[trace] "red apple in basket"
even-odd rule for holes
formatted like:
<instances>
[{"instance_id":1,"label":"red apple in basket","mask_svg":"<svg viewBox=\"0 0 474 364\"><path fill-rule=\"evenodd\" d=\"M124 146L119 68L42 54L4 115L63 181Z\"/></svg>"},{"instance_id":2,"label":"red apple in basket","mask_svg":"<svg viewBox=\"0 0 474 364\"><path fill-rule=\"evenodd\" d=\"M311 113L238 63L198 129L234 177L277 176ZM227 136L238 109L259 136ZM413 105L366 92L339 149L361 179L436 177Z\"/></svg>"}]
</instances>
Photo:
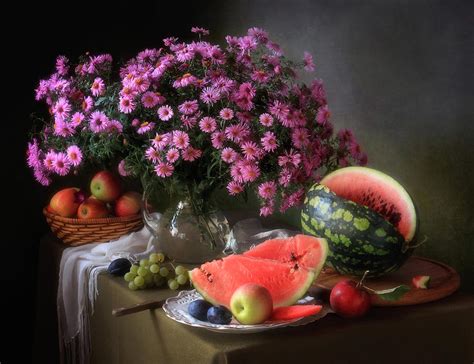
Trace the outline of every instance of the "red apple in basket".
<instances>
[{"instance_id":1,"label":"red apple in basket","mask_svg":"<svg viewBox=\"0 0 474 364\"><path fill-rule=\"evenodd\" d=\"M351 318L360 317L366 314L369 310L371 306L371 299L369 294L362 286L361 282L358 283L351 280L343 280L335 285L332 290L330 296L330 304L332 309L339 315L346 318Z\"/></svg>"},{"instance_id":2,"label":"red apple in basket","mask_svg":"<svg viewBox=\"0 0 474 364\"><path fill-rule=\"evenodd\" d=\"M63 217L74 217L76 214L79 205L84 201L85 197L84 193L78 188L72 187L63 189L55 193L51 199L48 207L48 211Z\"/></svg>"},{"instance_id":3,"label":"red apple in basket","mask_svg":"<svg viewBox=\"0 0 474 364\"><path fill-rule=\"evenodd\" d=\"M115 207L115 215L121 217L127 216L134 215L139 213L141 209L141 203L142 197L139 193L132 191L124 193L116 202Z\"/></svg>"},{"instance_id":4,"label":"red apple in basket","mask_svg":"<svg viewBox=\"0 0 474 364\"><path fill-rule=\"evenodd\" d=\"M90 197L79 206L77 211L77 215L79 219L88 219L103 218L108 216L109 212L107 207L105 203L93 197Z\"/></svg>"},{"instance_id":5,"label":"red apple in basket","mask_svg":"<svg viewBox=\"0 0 474 364\"><path fill-rule=\"evenodd\" d=\"M101 171L96 174L92 179L90 185L90 189L93 196L102 201L107 202L111 202L115 200L120 196L121 192L120 180L117 176L112 173L108 171Z\"/></svg>"}]
</instances>

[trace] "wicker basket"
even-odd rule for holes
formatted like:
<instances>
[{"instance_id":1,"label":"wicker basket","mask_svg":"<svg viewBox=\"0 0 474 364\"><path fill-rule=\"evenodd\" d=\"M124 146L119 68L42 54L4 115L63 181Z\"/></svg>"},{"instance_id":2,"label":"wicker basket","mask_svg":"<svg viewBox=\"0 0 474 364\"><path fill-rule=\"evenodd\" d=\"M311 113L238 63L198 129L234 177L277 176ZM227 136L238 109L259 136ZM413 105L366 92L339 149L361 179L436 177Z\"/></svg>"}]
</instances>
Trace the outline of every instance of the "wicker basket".
<instances>
[{"instance_id":1,"label":"wicker basket","mask_svg":"<svg viewBox=\"0 0 474 364\"><path fill-rule=\"evenodd\" d=\"M93 219L88 219L66 218L51 213L44 207L43 213L53 233L67 245L76 246L96 242L105 242L116 239L131 232L139 230L143 227L143 222L142 215L135 215L124 217L116 217Z\"/></svg>"}]
</instances>

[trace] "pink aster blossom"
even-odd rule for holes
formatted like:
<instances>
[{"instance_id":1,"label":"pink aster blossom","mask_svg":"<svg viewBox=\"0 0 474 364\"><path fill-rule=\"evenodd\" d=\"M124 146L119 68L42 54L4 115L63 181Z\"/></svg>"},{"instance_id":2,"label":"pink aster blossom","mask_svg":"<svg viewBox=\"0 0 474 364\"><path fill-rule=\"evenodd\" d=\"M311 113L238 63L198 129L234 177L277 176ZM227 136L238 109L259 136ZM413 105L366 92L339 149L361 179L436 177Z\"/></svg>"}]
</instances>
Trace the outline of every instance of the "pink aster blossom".
<instances>
[{"instance_id":1,"label":"pink aster blossom","mask_svg":"<svg viewBox=\"0 0 474 364\"><path fill-rule=\"evenodd\" d=\"M94 80L91 87L91 91L94 97L95 96L100 96L104 94L105 90L105 84L103 80L99 77L98 77L94 79Z\"/></svg>"},{"instance_id":2,"label":"pink aster blossom","mask_svg":"<svg viewBox=\"0 0 474 364\"><path fill-rule=\"evenodd\" d=\"M56 69L58 74L62 76L66 75L69 71L69 64L68 66L69 61L67 57L63 56L58 56L56 60Z\"/></svg>"},{"instance_id":3,"label":"pink aster blossom","mask_svg":"<svg viewBox=\"0 0 474 364\"><path fill-rule=\"evenodd\" d=\"M84 114L80 112L77 112L73 114L71 118L71 126L76 127L80 126L82 122L85 118Z\"/></svg>"},{"instance_id":4,"label":"pink aster blossom","mask_svg":"<svg viewBox=\"0 0 474 364\"><path fill-rule=\"evenodd\" d=\"M56 119L61 120L63 120L68 117L71 110L71 106L69 102L66 98L62 97L60 97L56 103L54 105L52 110L54 114Z\"/></svg>"},{"instance_id":5,"label":"pink aster blossom","mask_svg":"<svg viewBox=\"0 0 474 364\"><path fill-rule=\"evenodd\" d=\"M171 137L170 139L170 134L167 133L163 134L159 134L157 133L152 141L151 141L153 146L158 150L162 150L170 143Z\"/></svg>"},{"instance_id":6,"label":"pink aster blossom","mask_svg":"<svg viewBox=\"0 0 474 364\"><path fill-rule=\"evenodd\" d=\"M221 157L224 162L228 163L232 163L237 160L238 155L236 151L232 148L230 147L225 147L221 152Z\"/></svg>"},{"instance_id":7,"label":"pink aster blossom","mask_svg":"<svg viewBox=\"0 0 474 364\"><path fill-rule=\"evenodd\" d=\"M263 148L266 152L273 152L278 147L278 143L276 137L274 133L270 131L264 133L264 135L261 139L261 143Z\"/></svg>"},{"instance_id":8,"label":"pink aster blossom","mask_svg":"<svg viewBox=\"0 0 474 364\"><path fill-rule=\"evenodd\" d=\"M85 97L82 103L82 110L85 112L89 112L92 108L94 104L92 97L88 96L86 97Z\"/></svg>"},{"instance_id":9,"label":"pink aster blossom","mask_svg":"<svg viewBox=\"0 0 474 364\"><path fill-rule=\"evenodd\" d=\"M173 87L176 88L182 88L187 86L196 84L198 80L196 77L189 73L187 73L182 76L174 81L173 83Z\"/></svg>"},{"instance_id":10,"label":"pink aster blossom","mask_svg":"<svg viewBox=\"0 0 474 364\"><path fill-rule=\"evenodd\" d=\"M108 120L107 125L107 132L115 132L122 133L123 131L123 125L118 120L112 119L113 120Z\"/></svg>"},{"instance_id":11,"label":"pink aster blossom","mask_svg":"<svg viewBox=\"0 0 474 364\"><path fill-rule=\"evenodd\" d=\"M72 145L67 148L66 152L69 163L74 166L77 166L81 164L83 155L81 149L76 145Z\"/></svg>"},{"instance_id":12,"label":"pink aster blossom","mask_svg":"<svg viewBox=\"0 0 474 364\"><path fill-rule=\"evenodd\" d=\"M119 110L124 113L127 114L131 113L135 108L135 102L130 98L125 96L121 96L123 97L120 97L119 106Z\"/></svg>"},{"instance_id":13,"label":"pink aster blossom","mask_svg":"<svg viewBox=\"0 0 474 364\"><path fill-rule=\"evenodd\" d=\"M237 112L237 119L243 123L248 123L252 121L253 117L253 116L250 112L246 111L239 111L241 112Z\"/></svg>"},{"instance_id":14,"label":"pink aster blossom","mask_svg":"<svg viewBox=\"0 0 474 364\"><path fill-rule=\"evenodd\" d=\"M216 149L221 149L225 140L226 136L224 132L217 131L219 132L214 132L211 136L211 140L212 146Z\"/></svg>"},{"instance_id":15,"label":"pink aster blossom","mask_svg":"<svg viewBox=\"0 0 474 364\"><path fill-rule=\"evenodd\" d=\"M161 156L159 151L153 147L150 147L146 149L145 155L148 160L154 163L161 161Z\"/></svg>"},{"instance_id":16,"label":"pink aster blossom","mask_svg":"<svg viewBox=\"0 0 474 364\"><path fill-rule=\"evenodd\" d=\"M174 169L173 165L163 162L161 162L157 164L154 169L156 174L160 177L165 178L171 176L173 173Z\"/></svg>"},{"instance_id":17,"label":"pink aster blossom","mask_svg":"<svg viewBox=\"0 0 474 364\"><path fill-rule=\"evenodd\" d=\"M249 131L247 127L246 129L243 124L235 124L237 125L232 125L228 126L225 130L225 135L229 140L234 142L239 143L246 137L249 135Z\"/></svg>"},{"instance_id":18,"label":"pink aster blossom","mask_svg":"<svg viewBox=\"0 0 474 364\"><path fill-rule=\"evenodd\" d=\"M326 124L330 117L330 113L329 109L327 105L321 106L318 110L316 117L316 121L320 124Z\"/></svg>"},{"instance_id":19,"label":"pink aster blossom","mask_svg":"<svg viewBox=\"0 0 474 364\"><path fill-rule=\"evenodd\" d=\"M175 148L171 148L167 151L166 156L167 161L173 164L174 163L179 159L180 155L179 150Z\"/></svg>"},{"instance_id":20,"label":"pink aster blossom","mask_svg":"<svg viewBox=\"0 0 474 364\"><path fill-rule=\"evenodd\" d=\"M69 123L59 119L55 121L54 126L54 134L63 137L68 137L74 134L75 132L74 127Z\"/></svg>"},{"instance_id":21,"label":"pink aster blossom","mask_svg":"<svg viewBox=\"0 0 474 364\"><path fill-rule=\"evenodd\" d=\"M316 79L312 82L311 87L311 95L313 99L321 105L325 105L327 103L326 98L326 94L323 83L321 80Z\"/></svg>"},{"instance_id":22,"label":"pink aster blossom","mask_svg":"<svg viewBox=\"0 0 474 364\"><path fill-rule=\"evenodd\" d=\"M274 197L276 193L277 187L275 182L273 181L266 181L268 182L261 183L258 187L258 193L261 198L266 199L270 199Z\"/></svg>"},{"instance_id":23,"label":"pink aster blossom","mask_svg":"<svg viewBox=\"0 0 474 364\"><path fill-rule=\"evenodd\" d=\"M91 114L89 124L90 129L95 133L99 133L105 131L107 128L108 119L106 115L102 112L100 111L96 111Z\"/></svg>"},{"instance_id":24,"label":"pink aster blossom","mask_svg":"<svg viewBox=\"0 0 474 364\"><path fill-rule=\"evenodd\" d=\"M289 113L289 109L288 105L277 100L273 102L273 103L269 108L269 112L274 116L281 121L285 119L286 119Z\"/></svg>"},{"instance_id":25,"label":"pink aster blossom","mask_svg":"<svg viewBox=\"0 0 474 364\"><path fill-rule=\"evenodd\" d=\"M198 109L199 108L197 100L189 100L184 102L178 106L178 109L182 114L187 115L191 115L195 113Z\"/></svg>"},{"instance_id":26,"label":"pink aster blossom","mask_svg":"<svg viewBox=\"0 0 474 364\"><path fill-rule=\"evenodd\" d=\"M149 92L146 92L142 95L141 100L142 103L145 108L152 108L156 106L159 102L159 99L155 92L147 91Z\"/></svg>"},{"instance_id":27,"label":"pink aster blossom","mask_svg":"<svg viewBox=\"0 0 474 364\"><path fill-rule=\"evenodd\" d=\"M244 182L243 179L242 168L241 163L235 162L237 163L232 164L230 168L230 173L233 180L239 183L243 183Z\"/></svg>"},{"instance_id":28,"label":"pink aster blossom","mask_svg":"<svg viewBox=\"0 0 474 364\"><path fill-rule=\"evenodd\" d=\"M171 107L172 106L166 105L165 106L161 106L158 110L158 114L159 118L163 121L167 121L169 120L173 117L174 113Z\"/></svg>"},{"instance_id":29,"label":"pink aster blossom","mask_svg":"<svg viewBox=\"0 0 474 364\"><path fill-rule=\"evenodd\" d=\"M252 182L256 180L260 175L260 171L259 167L255 164L251 163L253 164L245 164L241 166L242 178L244 182Z\"/></svg>"},{"instance_id":30,"label":"pink aster blossom","mask_svg":"<svg viewBox=\"0 0 474 364\"><path fill-rule=\"evenodd\" d=\"M33 141L28 143L27 154L27 163L29 167L34 168L40 168L41 164L40 153L41 155L40 150L38 145L38 141L34 138Z\"/></svg>"},{"instance_id":31,"label":"pink aster blossom","mask_svg":"<svg viewBox=\"0 0 474 364\"><path fill-rule=\"evenodd\" d=\"M49 177L49 173L43 169L41 168L35 168L34 171L34 176L37 181L42 185L44 186L48 186L51 184L51 180Z\"/></svg>"},{"instance_id":32,"label":"pink aster blossom","mask_svg":"<svg viewBox=\"0 0 474 364\"><path fill-rule=\"evenodd\" d=\"M228 183L226 188L227 188L228 193L233 196L243 192L243 186L239 183L235 181L232 181Z\"/></svg>"},{"instance_id":33,"label":"pink aster blossom","mask_svg":"<svg viewBox=\"0 0 474 364\"><path fill-rule=\"evenodd\" d=\"M196 114L192 116L180 115L180 119L187 130L191 129L196 125L197 121L197 115L199 114Z\"/></svg>"},{"instance_id":34,"label":"pink aster blossom","mask_svg":"<svg viewBox=\"0 0 474 364\"><path fill-rule=\"evenodd\" d=\"M140 93L147 91L150 86L150 83L146 78L142 77L134 77L133 79L132 77L131 84L132 88Z\"/></svg>"},{"instance_id":35,"label":"pink aster blossom","mask_svg":"<svg viewBox=\"0 0 474 364\"><path fill-rule=\"evenodd\" d=\"M64 176L68 174L70 170L71 164L66 154L61 152L60 153L56 153L56 154L52 162L53 171L59 175Z\"/></svg>"},{"instance_id":36,"label":"pink aster blossom","mask_svg":"<svg viewBox=\"0 0 474 364\"><path fill-rule=\"evenodd\" d=\"M264 113L259 116L259 120L261 124L267 127L270 127L273 123L273 118L270 114L266 113Z\"/></svg>"},{"instance_id":37,"label":"pink aster blossom","mask_svg":"<svg viewBox=\"0 0 474 364\"><path fill-rule=\"evenodd\" d=\"M215 119L211 117L206 116L201 119L199 123L199 126L202 131L206 133L211 133L215 131L217 127L217 124Z\"/></svg>"},{"instance_id":38,"label":"pink aster blossom","mask_svg":"<svg viewBox=\"0 0 474 364\"><path fill-rule=\"evenodd\" d=\"M291 135L293 146L298 149L302 149L308 146L310 141L309 138L309 133L307 129L305 128L294 128Z\"/></svg>"},{"instance_id":39,"label":"pink aster blossom","mask_svg":"<svg viewBox=\"0 0 474 364\"><path fill-rule=\"evenodd\" d=\"M269 75L266 71L257 69L258 70L254 70L251 76L252 80L253 80L260 83L265 83L270 79Z\"/></svg>"},{"instance_id":40,"label":"pink aster blossom","mask_svg":"<svg viewBox=\"0 0 474 364\"><path fill-rule=\"evenodd\" d=\"M43 163L44 168L48 171L54 171L54 161L56 158L56 152L55 152L51 150L47 152L44 158Z\"/></svg>"},{"instance_id":41,"label":"pink aster blossom","mask_svg":"<svg viewBox=\"0 0 474 364\"><path fill-rule=\"evenodd\" d=\"M149 132L153 130L155 126L155 124L154 122L150 122L144 121L146 122L141 123L137 131L138 134L144 134Z\"/></svg>"},{"instance_id":42,"label":"pink aster blossom","mask_svg":"<svg viewBox=\"0 0 474 364\"><path fill-rule=\"evenodd\" d=\"M314 71L315 67L312 55L308 52L305 51L304 54L303 63L304 61L304 68L305 70L310 72Z\"/></svg>"},{"instance_id":43,"label":"pink aster blossom","mask_svg":"<svg viewBox=\"0 0 474 364\"><path fill-rule=\"evenodd\" d=\"M273 204L264 204L260 209L259 214L264 217L272 215L274 211L274 207Z\"/></svg>"},{"instance_id":44,"label":"pink aster blossom","mask_svg":"<svg viewBox=\"0 0 474 364\"><path fill-rule=\"evenodd\" d=\"M136 118L134 120L133 118L131 125L136 128L138 128L141 124L140 120Z\"/></svg>"},{"instance_id":45,"label":"pink aster blossom","mask_svg":"<svg viewBox=\"0 0 474 364\"><path fill-rule=\"evenodd\" d=\"M230 120L234 117L234 113L232 109L228 108L224 108L220 110L219 115L223 120Z\"/></svg>"},{"instance_id":46,"label":"pink aster blossom","mask_svg":"<svg viewBox=\"0 0 474 364\"><path fill-rule=\"evenodd\" d=\"M264 44L268 42L268 33L264 30L260 28L256 27L251 27L253 28L249 28L247 34L252 37L258 42Z\"/></svg>"},{"instance_id":47,"label":"pink aster blossom","mask_svg":"<svg viewBox=\"0 0 474 364\"><path fill-rule=\"evenodd\" d=\"M182 151L182 156L183 160L191 162L201 157L202 153L202 151L198 149L191 147L189 147Z\"/></svg>"},{"instance_id":48,"label":"pink aster blossom","mask_svg":"<svg viewBox=\"0 0 474 364\"><path fill-rule=\"evenodd\" d=\"M209 30L205 29L206 28L196 27L192 27L191 30L192 33L195 33L201 35L209 35Z\"/></svg>"},{"instance_id":49,"label":"pink aster blossom","mask_svg":"<svg viewBox=\"0 0 474 364\"><path fill-rule=\"evenodd\" d=\"M245 158L249 160L254 160L259 158L261 153L260 149L255 142L249 141L245 142L241 145L241 149L243 153Z\"/></svg>"},{"instance_id":50,"label":"pink aster blossom","mask_svg":"<svg viewBox=\"0 0 474 364\"><path fill-rule=\"evenodd\" d=\"M189 136L186 132L182 131L174 131L172 135L172 141L174 146L179 149L186 149L189 145Z\"/></svg>"},{"instance_id":51,"label":"pink aster blossom","mask_svg":"<svg viewBox=\"0 0 474 364\"><path fill-rule=\"evenodd\" d=\"M206 104L211 106L219 100L221 96L219 91L214 87L206 87L202 89L200 96L201 101Z\"/></svg>"},{"instance_id":52,"label":"pink aster blossom","mask_svg":"<svg viewBox=\"0 0 474 364\"><path fill-rule=\"evenodd\" d=\"M118 164L117 169L118 172L121 176L125 177L130 175L126 168L126 163L124 159L122 159Z\"/></svg>"}]
</instances>

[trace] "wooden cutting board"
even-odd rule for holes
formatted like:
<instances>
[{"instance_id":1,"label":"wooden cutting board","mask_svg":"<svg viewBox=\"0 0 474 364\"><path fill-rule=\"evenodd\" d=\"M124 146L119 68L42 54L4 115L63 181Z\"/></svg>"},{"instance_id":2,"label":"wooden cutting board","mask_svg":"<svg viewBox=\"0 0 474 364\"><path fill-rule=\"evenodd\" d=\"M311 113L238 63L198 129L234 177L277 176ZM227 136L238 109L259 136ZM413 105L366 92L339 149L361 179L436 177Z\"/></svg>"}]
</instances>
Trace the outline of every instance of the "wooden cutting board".
<instances>
[{"instance_id":1,"label":"wooden cutting board","mask_svg":"<svg viewBox=\"0 0 474 364\"><path fill-rule=\"evenodd\" d=\"M377 295L371 294L373 306L399 306L420 304L441 299L455 292L460 287L460 278L458 273L452 268L446 264L425 258L413 256L397 271L378 278L368 279L363 284L375 290L380 290L392 288L404 284L412 288L397 301L387 301L380 298ZM315 283L317 287L329 290L340 281L346 279L352 279L358 282L359 278L350 276L340 275L330 268L325 268L320 274ZM430 289L417 289L411 284L412 277L417 275L427 275L431 276Z\"/></svg>"}]
</instances>

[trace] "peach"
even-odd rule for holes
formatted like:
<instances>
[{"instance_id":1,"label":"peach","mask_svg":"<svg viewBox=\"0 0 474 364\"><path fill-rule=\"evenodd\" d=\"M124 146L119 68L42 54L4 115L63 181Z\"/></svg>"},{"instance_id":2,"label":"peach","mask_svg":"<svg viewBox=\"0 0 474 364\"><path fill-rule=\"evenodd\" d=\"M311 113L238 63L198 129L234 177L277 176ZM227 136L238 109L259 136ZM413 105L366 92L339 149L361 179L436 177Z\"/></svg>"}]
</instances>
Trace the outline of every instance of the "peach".
<instances>
[{"instance_id":1,"label":"peach","mask_svg":"<svg viewBox=\"0 0 474 364\"><path fill-rule=\"evenodd\" d=\"M107 202L111 202L115 200L120 196L121 192L120 180L117 176L108 171L101 171L96 174L92 179L90 185L90 189L93 196L102 201Z\"/></svg>"},{"instance_id":2,"label":"peach","mask_svg":"<svg viewBox=\"0 0 474 364\"><path fill-rule=\"evenodd\" d=\"M79 205L84 201L85 197L78 187L72 187L70 188L66 188L59 191L54 194L50 201L49 208L52 212L58 215L65 217L74 217L76 214Z\"/></svg>"},{"instance_id":3,"label":"peach","mask_svg":"<svg viewBox=\"0 0 474 364\"><path fill-rule=\"evenodd\" d=\"M109 212L105 203L95 198L89 198L83 202L78 208L77 213L79 219L86 219L103 218L108 216Z\"/></svg>"},{"instance_id":4,"label":"peach","mask_svg":"<svg viewBox=\"0 0 474 364\"><path fill-rule=\"evenodd\" d=\"M124 193L116 202L115 207L115 215L120 217L138 214L141 209L141 203L142 197L139 193L132 191Z\"/></svg>"}]
</instances>

